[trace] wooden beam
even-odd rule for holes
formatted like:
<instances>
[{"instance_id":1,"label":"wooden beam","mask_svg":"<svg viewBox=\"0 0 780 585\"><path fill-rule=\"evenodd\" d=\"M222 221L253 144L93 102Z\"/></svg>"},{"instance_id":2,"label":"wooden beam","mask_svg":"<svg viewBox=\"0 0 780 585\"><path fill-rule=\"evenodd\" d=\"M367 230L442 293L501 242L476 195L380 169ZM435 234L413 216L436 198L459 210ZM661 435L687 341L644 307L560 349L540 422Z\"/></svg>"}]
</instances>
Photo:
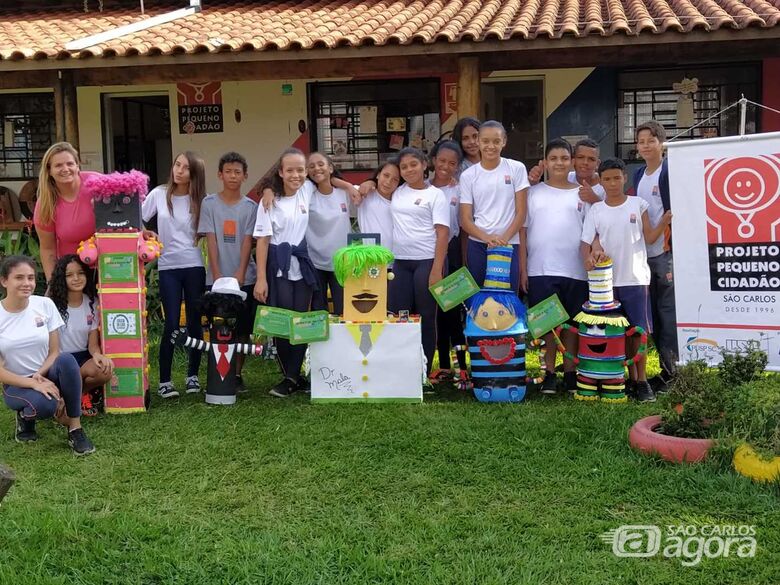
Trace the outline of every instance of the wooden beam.
<instances>
[{"instance_id":1,"label":"wooden beam","mask_svg":"<svg viewBox=\"0 0 780 585\"><path fill-rule=\"evenodd\" d=\"M480 118L480 85L481 81L480 70L480 64L479 57L459 57L458 62L457 103L457 114L459 119L467 116Z\"/></svg>"},{"instance_id":2,"label":"wooden beam","mask_svg":"<svg viewBox=\"0 0 780 585\"><path fill-rule=\"evenodd\" d=\"M65 140L65 116L64 103L63 86L61 77L58 77L53 84L54 92L55 133L56 141L61 142Z\"/></svg>"},{"instance_id":3,"label":"wooden beam","mask_svg":"<svg viewBox=\"0 0 780 585\"><path fill-rule=\"evenodd\" d=\"M63 71L62 85L64 120L64 126L65 140L72 144L78 151L79 147L78 110L76 91L76 87L74 79L73 71Z\"/></svg>"}]
</instances>

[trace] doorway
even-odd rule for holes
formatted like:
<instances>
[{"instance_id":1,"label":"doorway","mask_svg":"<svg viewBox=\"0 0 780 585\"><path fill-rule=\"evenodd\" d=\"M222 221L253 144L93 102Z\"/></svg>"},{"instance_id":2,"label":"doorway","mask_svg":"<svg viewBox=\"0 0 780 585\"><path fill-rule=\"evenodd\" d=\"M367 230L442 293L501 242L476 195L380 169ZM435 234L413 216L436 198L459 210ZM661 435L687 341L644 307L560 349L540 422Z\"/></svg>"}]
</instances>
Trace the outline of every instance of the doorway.
<instances>
[{"instance_id":1,"label":"doorway","mask_svg":"<svg viewBox=\"0 0 780 585\"><path fill-rule=\"evenodd\" d=\"M104 150L106 154L106 172L127 171L134 169L142 171L150 177L150 188L167 182L172 160L171 128L169 98L167 93L149 95L131 94L104 94L102 99L104 126Z\"/></svg>"},{"instance_id":2,"label":"doorway","mask_svg":"<svg viewBox=\"0 0 780 585\"><path fill-rule=\"evenodd\" d=\"M507 145L502 153L504 157L522 161L528 170L536 165L543 156L545 139L544 84L543 79L509 80L483 80L481 87L483 120L499 120L507 130Z\"/></svg>"}]
</instances>

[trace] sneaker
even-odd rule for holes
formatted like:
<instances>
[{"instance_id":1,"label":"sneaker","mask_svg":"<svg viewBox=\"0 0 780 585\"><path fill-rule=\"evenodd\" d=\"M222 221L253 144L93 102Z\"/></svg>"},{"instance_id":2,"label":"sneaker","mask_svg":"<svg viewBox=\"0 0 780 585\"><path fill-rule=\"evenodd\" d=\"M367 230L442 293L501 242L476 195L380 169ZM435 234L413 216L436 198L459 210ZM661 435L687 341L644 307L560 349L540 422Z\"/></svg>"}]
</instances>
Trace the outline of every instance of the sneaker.
<instances>
[{"instance_id":1,"label":"sneaker","mask_svg":"<svg viewBox=\"0 0 780 585\"><path fill-rule=\"evenodd\" d=\"M236 375L236 389L237 393L245 393L248 391L244 384L243 379L241 375Z\"/></svg>"},{"instance_id":2,"label":"sneaker","mask_svg":"<svg viewBox=\"0 0 780 585\"><path fill-rule=\"evenodd\" d=\"M310 380L304 376L301 376L298 381L296 385L296 390L307 394L311 394L311 387Z\"/></svg>"},{"instance_id":3,"label":"sneaker","mask_svg":"<svg viewBox=\"0 0 780 585\"><path fill-rule=\"evenodd\" d=\"M625 391L626 396L632 399L637 399L637 380L627 379L625 381L625 388L624 393Z\"/></svg>"},{"instance_id":4,"label":"sneaker","mask_svg":"<svg viewBox=\"0 0 780 585\"><path fill-rule=\"evenodd\" d=\"M637 401L642 402L656 402L656 397L652 389L647 381L636 381L636 397Z\"/></svg>"},{"instance_id":5,"label":"sneaker","mask_svg":"<svg viewBox=\"0 0 780 585\"><path fill-rule=\"evenodd\" d=\"M171 382L161 383L159 386L158 393L160 397L165 398L175 398L179 397L179 393L176 391Z\"/></svg>"},{"instance_id":6,"label":"sneaker","mask_svg":"<svg viewBox=\"0 0 780 585\"><path fill-rule=\"evenodd\" d=\"M97 416L98 412L97 408L92 401L91 397L88 393L82 395L81 408L82 416L92 417Z\"/></svg>"},{"instance_id":7,"label":"sneaker","mask_svg":"<svg viewBox=\"0 0 780 585\"><path fill-rule=\"evenodd\" d=\"M196 376L188 376L185 381L186 383L186 394L195 394L200 392L201 390L198 377Z\"/></svg>"},{"instance_id":8,"label":"sneaker","mask_svg":"<svg viewBox=\"0 0 780 585\"><path fill-rule=\"evenodd\" d=\"M288 378L284 378L284 379L272 388L269 392L270 395L281 398L285 398L291 396L296 392L297 388L296 383L292 380Z\"/></svg>"},{"instance_id":9,"label":"sneaker","mask_svg":"<svg viewBox=\"0 0 780 585\"><path fill-rule=\"evenodd\" d=\"M564 385L567 391L571 394L575 394L577 391L577 373L574 371L570 372L564 372Z\"/></svg>"},{"instance_id":10,"label":"sneaker","mask_svg":"<svg viewBox=\"0 0 780 585\"><path fill-rule=\"evenodd\" d=\"M657 375L648 380L648 382L653 390L657 394L663 394L668 392L668 384L666 380L661 376Z\"/></svg>"},{"instance_id":11,"label":"sneaker","mask_svg":"<svg viewBox=\"0 0 780 585\"><path fill-rule=\"evenodd\" d=\"M73 451L76 456L81 456L90 454L94 452L95 448L91 441L87 437L82 428L78 428L68 432L68 442Z\"/></svg>"},{"instance_id":12,"label":"sneaker","mask_svg":"<svg viewBox=\"0 0 780 585\"><path fill-rule=\"evenodd\" d=\"M21 443L32 442L37 441L38 437L35 427L35 419L26 419L22 416L20 411L17 411L16 416L15 441Z\"/></svg>"},{"instance_id":13,"label":"sneaker","mask_svg":"<svg viewBox=\"0 0 780 585\"><path fill-rule=\"evenodd\" d=\"M555 395L557 392L557 381L555 373L547 371L545 375L542 385L541 389L541 393L547 395Z\"/></svg>"}]
</instances>

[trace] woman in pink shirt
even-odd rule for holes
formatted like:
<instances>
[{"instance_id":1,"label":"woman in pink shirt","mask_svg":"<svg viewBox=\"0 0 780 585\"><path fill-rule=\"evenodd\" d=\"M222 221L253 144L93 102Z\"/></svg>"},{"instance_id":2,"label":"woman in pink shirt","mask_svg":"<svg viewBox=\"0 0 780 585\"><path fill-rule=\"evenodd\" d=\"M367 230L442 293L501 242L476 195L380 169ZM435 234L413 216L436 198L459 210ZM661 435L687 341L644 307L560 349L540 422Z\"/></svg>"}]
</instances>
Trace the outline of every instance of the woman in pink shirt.
<instances>
[{"instance_id":1,"label":"woman in pink shirt","mask_svg":"<svg viewBox=\"0 0 780 585\"><path fill-rule=\"evenodd\" d=\"M33 219L40 241L40 256L47 282L50 278L57 259L68 254L74 254L80 242L92 236L95 231L95 217L92 202L92 194L82 188L84 179L91 173L80 170L79 156L75 148L66 142L52 144L43 157L39 174L38 196Z\"/></svg>"}]
</instances>

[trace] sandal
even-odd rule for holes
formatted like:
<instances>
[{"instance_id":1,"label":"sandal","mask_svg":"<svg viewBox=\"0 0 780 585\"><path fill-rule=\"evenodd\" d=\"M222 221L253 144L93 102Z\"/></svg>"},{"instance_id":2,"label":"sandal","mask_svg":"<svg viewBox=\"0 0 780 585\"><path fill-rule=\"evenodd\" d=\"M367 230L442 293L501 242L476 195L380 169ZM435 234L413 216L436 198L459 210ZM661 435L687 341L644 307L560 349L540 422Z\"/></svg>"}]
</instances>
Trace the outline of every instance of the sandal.
<instances>
[{"instance_id":1,"label":"sandal","mask_svg":"<svg viewBox=\"0 0 780 585\"><path fill-rule=\"evenodd\" d=\"M447 381L451 381L455 379L455 375L453 371L444 369L438 369L430 374L429 379L432 383L439 383Z\"/></svg>"}]
</instances>

